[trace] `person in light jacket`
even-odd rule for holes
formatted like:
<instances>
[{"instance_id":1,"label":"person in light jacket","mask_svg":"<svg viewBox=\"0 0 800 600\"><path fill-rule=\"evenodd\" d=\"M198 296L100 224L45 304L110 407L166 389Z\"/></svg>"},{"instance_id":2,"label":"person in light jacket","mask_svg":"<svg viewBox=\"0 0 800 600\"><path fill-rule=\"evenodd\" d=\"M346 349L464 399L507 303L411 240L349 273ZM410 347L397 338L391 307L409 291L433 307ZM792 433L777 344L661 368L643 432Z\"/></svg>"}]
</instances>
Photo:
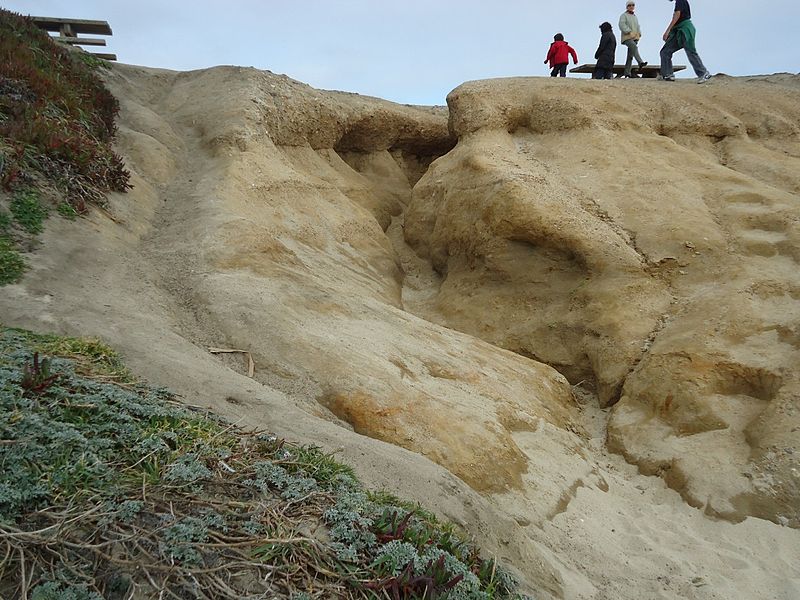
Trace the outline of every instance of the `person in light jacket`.
<instances>
[{"instance_id":1,"label":"person in light jacket","mask_svg":"<svg viewBox=\"0 0 800 600\"><path fill-rule=\"evenodd\" d=\"M632 77L632 62L635 57L640 69L648 64L647 62L642 60L638 48L638 42L641 37L641 31L638 19L635 13L635 2L632 0L628 0L626 7L626 11L620 16L619 22L619 26L621 38L621 43L627 47L627 57L623 77Z\"/></svg>"},{"instance_id":2,"label":"person in light jacket","mask_svg":"<svg viewBox=\"0 0 800 600\"><path fill-rule=\"evenodd\" d=\"M614 34L612 24L605 22L600 25L601 37L598 48L595 54L596 66L592 76L593 79L612 79L617 42Z\"/></svg>"}]
</instances>

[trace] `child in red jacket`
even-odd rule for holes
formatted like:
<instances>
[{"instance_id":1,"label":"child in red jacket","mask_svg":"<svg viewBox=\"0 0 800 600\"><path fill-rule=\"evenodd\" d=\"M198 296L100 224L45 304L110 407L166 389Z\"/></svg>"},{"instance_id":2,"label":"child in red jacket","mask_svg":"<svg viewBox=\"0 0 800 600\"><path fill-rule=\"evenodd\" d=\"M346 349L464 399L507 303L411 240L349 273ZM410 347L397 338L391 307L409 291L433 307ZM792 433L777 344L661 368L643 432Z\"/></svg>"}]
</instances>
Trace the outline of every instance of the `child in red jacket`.
<instances>
[{"instance_id":1,"label":"child in red jacket","mask_svg":"<svg viewBox=\"0 0 800 600\"><path fill-rule=\"evenodd\" d=\"M568 63L570 54L572 56L574 64L577 64L578 60L576 51L564 41L564 37L560 32L554 36L554 41L551 45L544 63L550 63L551 71L551 77L561 76L566 77Z\"/></svg>"}]
</instances>

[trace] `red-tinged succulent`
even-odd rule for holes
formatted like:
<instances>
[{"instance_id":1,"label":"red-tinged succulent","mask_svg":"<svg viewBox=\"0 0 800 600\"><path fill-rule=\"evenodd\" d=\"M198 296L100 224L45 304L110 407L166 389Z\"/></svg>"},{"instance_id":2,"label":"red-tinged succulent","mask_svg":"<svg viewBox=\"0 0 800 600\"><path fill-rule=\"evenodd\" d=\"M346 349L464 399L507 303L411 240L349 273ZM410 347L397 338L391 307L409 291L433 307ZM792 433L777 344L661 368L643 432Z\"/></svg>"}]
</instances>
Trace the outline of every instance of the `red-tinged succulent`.
<instances>
[{"instance_id":1,"label":"red-tinged succulent","mask_svg":"<svg viewBox=\"0 0 800 600\"><path fill-rule=\"evenodd\" d=\"M42 176L59 188L76 211L84 212L88 203L103 203L107 191L126 191L130 186L130 175L111 146L116 129L114 121L119 109L118 103L80 53L58 46L28 18L0 9L0 159L0 184L7 189L29 182L34 175Z\"/></svg>"}]
</instances>

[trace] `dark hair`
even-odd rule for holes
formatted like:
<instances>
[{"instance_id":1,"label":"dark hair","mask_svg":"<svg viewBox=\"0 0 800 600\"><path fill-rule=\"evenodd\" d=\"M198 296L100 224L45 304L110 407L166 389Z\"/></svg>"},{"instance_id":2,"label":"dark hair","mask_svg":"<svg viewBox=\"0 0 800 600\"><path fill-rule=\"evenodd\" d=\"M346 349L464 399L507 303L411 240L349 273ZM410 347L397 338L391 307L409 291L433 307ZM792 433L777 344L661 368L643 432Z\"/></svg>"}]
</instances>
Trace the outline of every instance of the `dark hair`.
<instances>
[{"instance_id":1,"label":"dark hair","mask_svg":"<svg viewBox=\"0 0 800 600\"><path fill-rule=\"evenodd\" d=\"M613 29L612 25L608 22L603 22L599 27L602 33L603 32L612 31Z\"/></svg>"},{"instance_id":2,"label":"dark hair","mask_svg":"<svg viewBox=\"0 0 800 600\"><path fill-rule=\"evenodd\" d=\"M554 36L554 40L557 41L564 41L564 37L562 33L558 33Z\"/></svg>"}]
</instances>

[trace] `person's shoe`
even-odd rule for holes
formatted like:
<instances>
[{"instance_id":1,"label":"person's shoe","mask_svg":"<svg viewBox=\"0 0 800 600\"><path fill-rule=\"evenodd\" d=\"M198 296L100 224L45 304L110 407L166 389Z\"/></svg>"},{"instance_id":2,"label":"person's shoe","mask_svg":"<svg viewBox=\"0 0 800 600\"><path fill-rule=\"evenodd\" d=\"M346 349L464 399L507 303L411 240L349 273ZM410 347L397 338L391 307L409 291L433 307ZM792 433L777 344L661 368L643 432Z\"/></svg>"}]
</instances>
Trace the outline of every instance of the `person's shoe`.
<instances>
[{"instance_id":1,"label":"person's shoe","mask_svg":"<svg viewBox=\"0 0 800 600\"><path fill-rule=\"evenodd\" d=\"M709 81L712 77L713 76L709 73L711 72L706 72L705 74L698 78L697 83L699 84L703 84Z\"/></svg>"},{"instance_id":2,"label":"person's shoe","mask_svg":"<svg viewBox=\"0 0 800 600\"><path fill-rule=\"evenodd\" d=\"M665 76L667 77L662 77L662 80L665 81L671 82L675 82L675 77L673 76Z\"/></svg>"},{"instance_id":3,"label":"person's shoe","mask_svg":"<svg viewBox=\"0 0 800 600\"><path fill-rule=\"evenodd\" d=\"M638 65L640 69L646 67L649 63L646 61L645 61Z\"/></svg>"}]
</instances>

